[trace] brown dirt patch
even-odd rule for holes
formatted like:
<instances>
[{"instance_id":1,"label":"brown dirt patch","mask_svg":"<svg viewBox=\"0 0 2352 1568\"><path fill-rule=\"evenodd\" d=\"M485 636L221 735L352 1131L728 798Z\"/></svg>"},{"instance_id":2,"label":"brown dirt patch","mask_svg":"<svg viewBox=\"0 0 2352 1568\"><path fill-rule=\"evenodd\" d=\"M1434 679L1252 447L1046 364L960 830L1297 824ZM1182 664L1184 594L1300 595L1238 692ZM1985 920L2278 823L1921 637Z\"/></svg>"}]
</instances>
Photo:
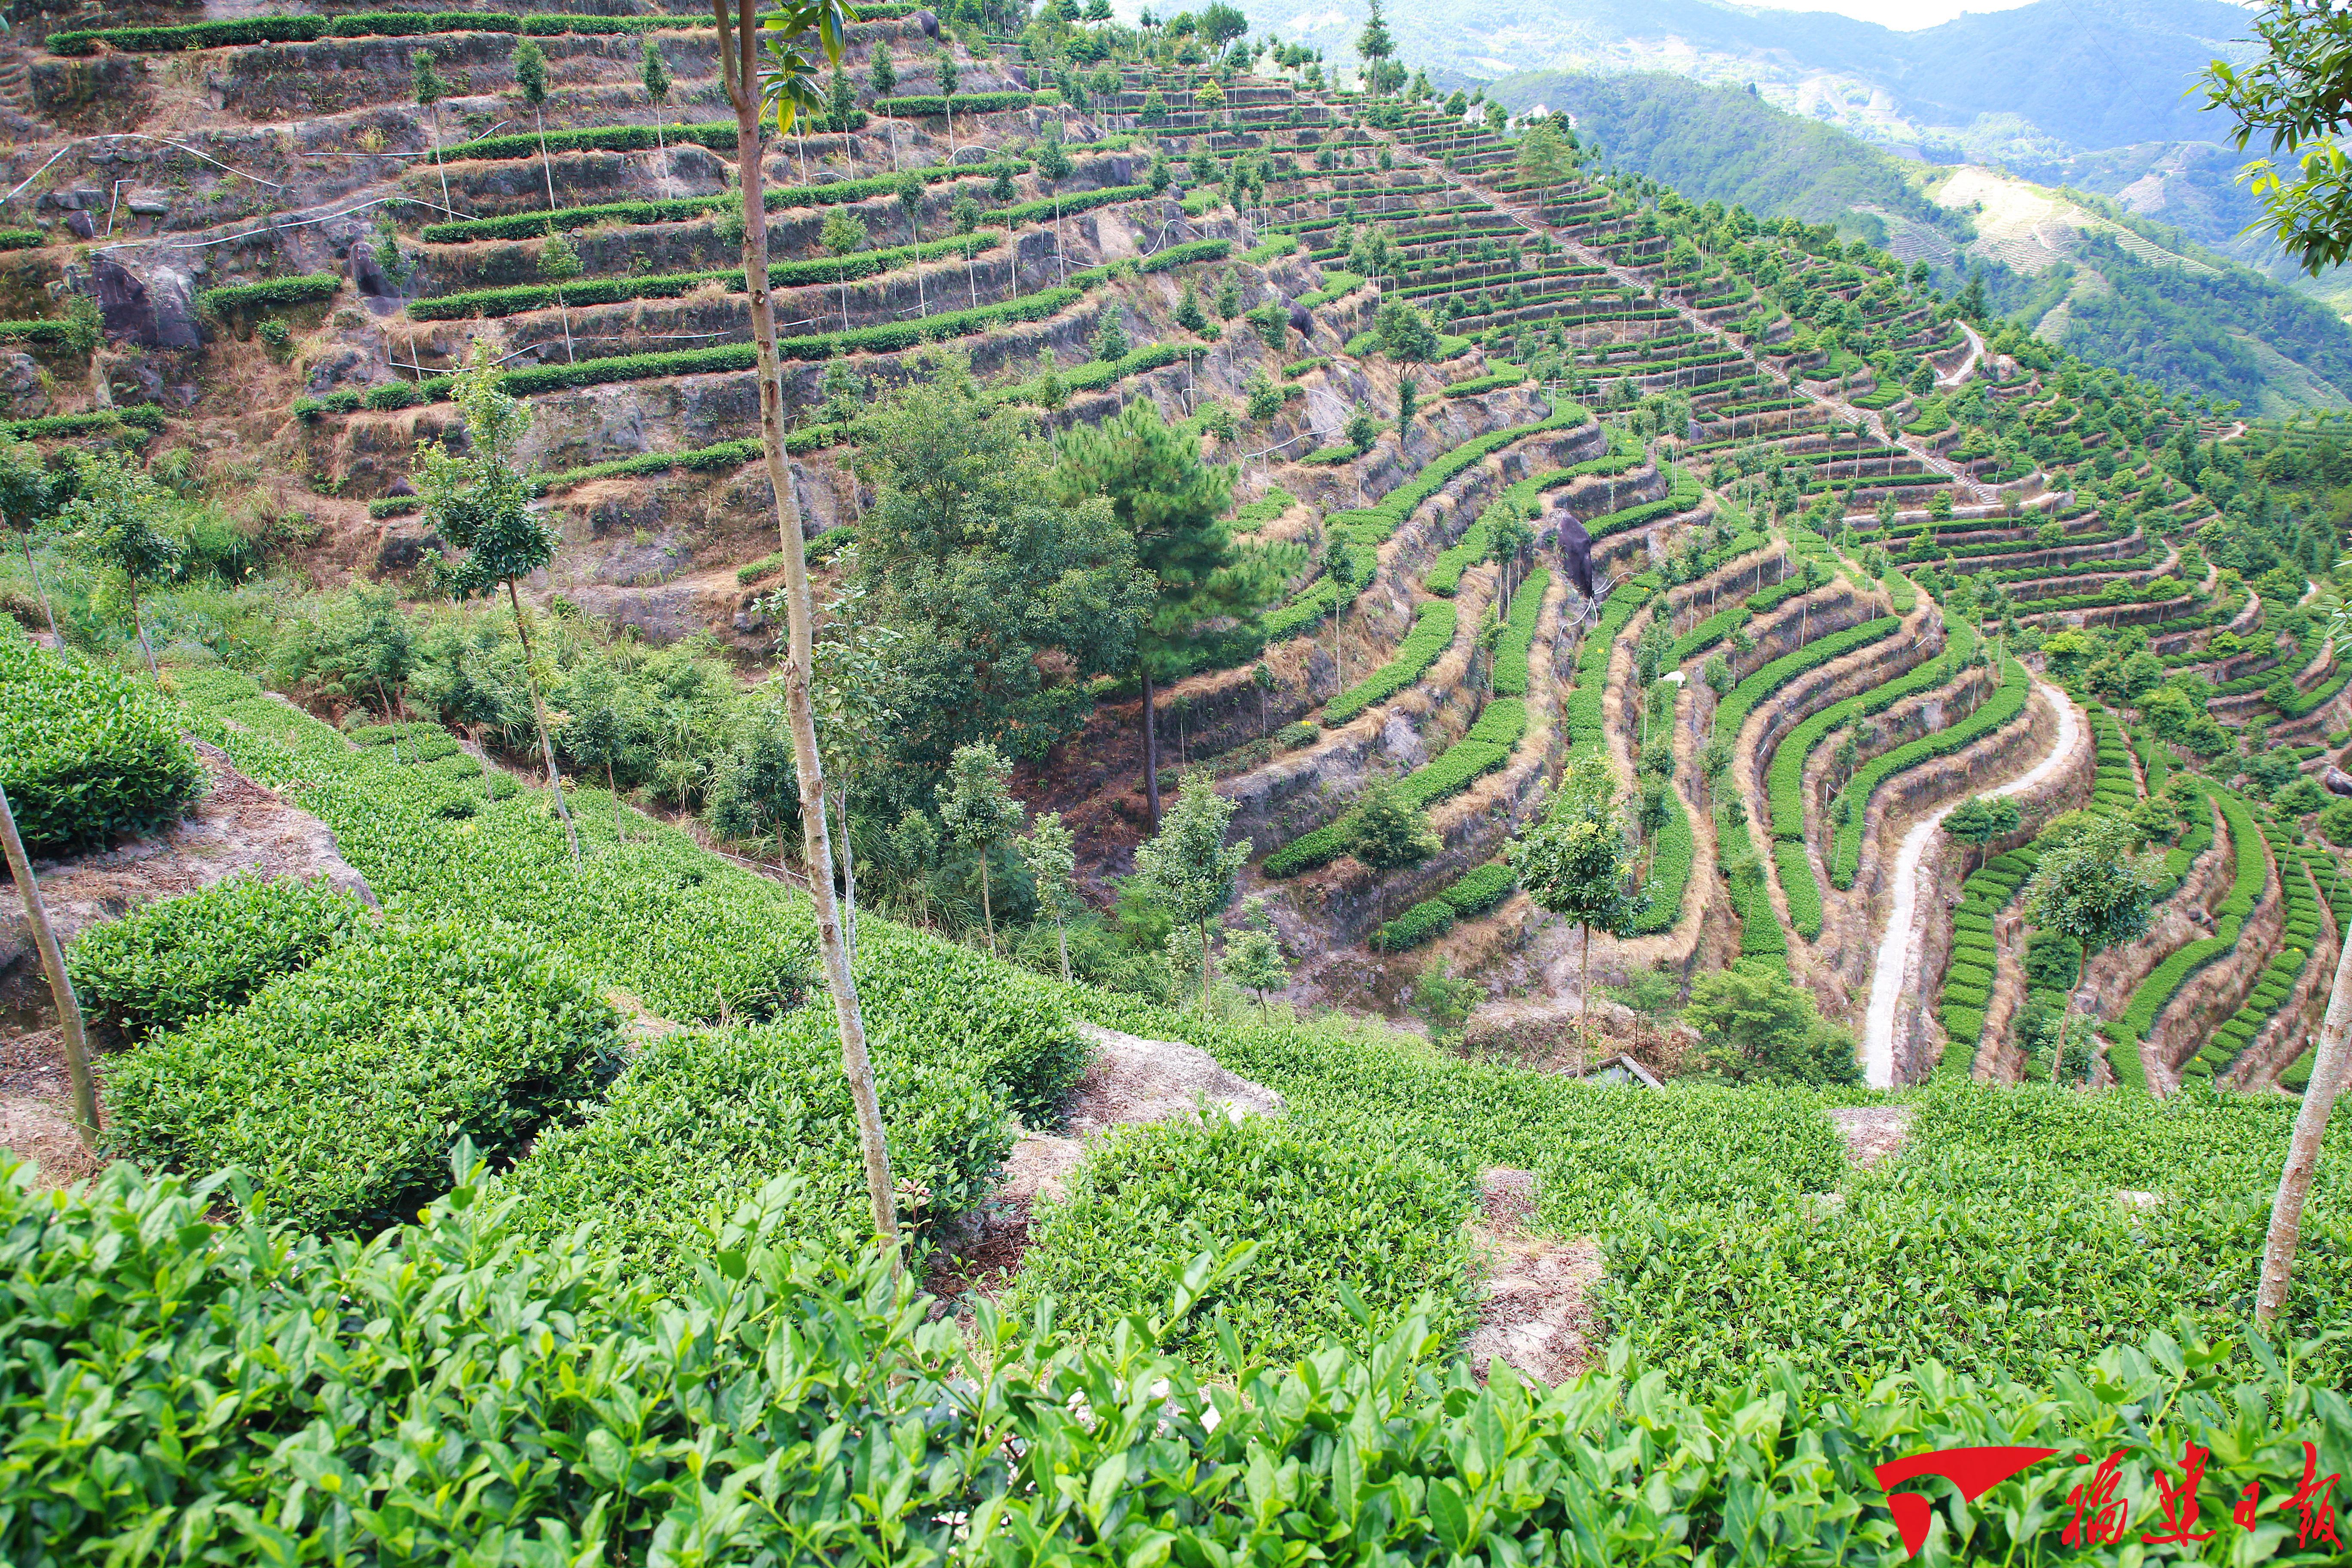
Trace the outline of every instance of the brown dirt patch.
<instances>
[{"instance_id":1,"label":"brown dirt patch","mask_svg":"<svg viewBox=\"0 0 2352 1568\"><path fill-rule=\"evenodd\" d=\"M373 903L365 881L341 856L334 835L322 822L236 772L225 752L201 742L191 742L208 777L206 792L184 816L159 836L130 841L99 854L35 867L45 905L61 943L93 925L113 921L145 903L201 889L237 875L272 879L320 877ZM13 885L0 886L0 1020L13 1015L25 1028L54 1025L53 1005L36 953L21 898Z\"/></svg>"},{"instance_id":2,"label":"brown dirt patch","mask_svg":"<svg viewBox=\"0 0 2352 1568\"><path fill-rule=\"evenodd\" d=\"M0 1149L35 1164L37 1185L56 1188L97 1174L102 1163L83 1148L72 1120L72 1100L58 1031L52 1029L0 1037Z\"/></svg>"},{"instance_id":3,"label":"brown dirt patch","mask_svg":"<svg viewBox=\"0 0 2352 1568\"><path fill-rule=\"evenodd\" d=\"M1845 1143L1848 1158L1865 1170L1899 1152L1906 1144L1914 1112L1908 1106L1864 1106L1830 1109L1826 1114Z\"/></svg>"},{"instance_id":4,"label":"brown dirt patch","mask_svg":"<svg viewBox=\"0 0 2352 1568\"><path fill-rule=\"evenodd\" d=\"M1578 1374L1590 1363L1597 1321L1588 1296L1604 1270L1598 1240L1552 1241L1523 1234L1536 1209L1536 1177L1528 1171L1495 1167L1482 1173L1482 1219L1471 1228L1490 1272L1476 1326L1467 1346L1475 1373L1484 1382L1495 1360L1502 1359L1527 1380L1549 1386Z\"/></svg>"}]
</instances>

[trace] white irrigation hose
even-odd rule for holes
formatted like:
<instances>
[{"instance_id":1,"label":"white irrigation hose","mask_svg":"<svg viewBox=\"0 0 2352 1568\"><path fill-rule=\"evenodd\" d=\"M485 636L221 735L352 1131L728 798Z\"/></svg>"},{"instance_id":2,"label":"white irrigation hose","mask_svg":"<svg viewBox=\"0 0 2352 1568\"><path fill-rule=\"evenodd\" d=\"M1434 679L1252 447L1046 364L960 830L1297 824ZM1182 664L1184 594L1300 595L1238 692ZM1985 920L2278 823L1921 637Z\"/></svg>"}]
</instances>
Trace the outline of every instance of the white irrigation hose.
<instances>
[{"instance_id":1,"label":"white irrigation hose","mask_svg":"<svg viewBox=\"0 0 2352 1568\"><path fill-rule=\"evenodd\" d=\"M284 185L236 168L184 144L144 133L121 132L78 139L62 147L29 176L0 199L0 205L12 200L52 164L68 153L88 142L116 140L124 138L153 142L189 154L234 174L276 189L286 189Z\"/></svg>"}]
</instances>

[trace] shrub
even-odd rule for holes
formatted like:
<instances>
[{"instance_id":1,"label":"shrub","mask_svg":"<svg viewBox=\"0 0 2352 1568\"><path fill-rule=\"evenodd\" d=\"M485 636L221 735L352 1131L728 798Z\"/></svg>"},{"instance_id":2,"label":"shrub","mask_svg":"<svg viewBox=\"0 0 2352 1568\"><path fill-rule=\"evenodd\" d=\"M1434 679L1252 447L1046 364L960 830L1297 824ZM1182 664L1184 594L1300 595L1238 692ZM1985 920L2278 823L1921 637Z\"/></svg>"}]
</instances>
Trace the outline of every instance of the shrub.
<instances>
[{"instance_id":1,"label":"shrub","mask_svg":"<svg viewBox=\"0 0 2352 1568\"><path fill-rule=\"evenodd\" d=\"M197 297L198 308L205 313L217 318L234 311L267 309L331 297L341 288L342 277L334 271L268 279L250 284L226 286L202 290Z\"/></svg>"},{"instance_id":2,"label":"shrub","mask_svg":"<svg viewBox=\"0 0 2352 1568\"><path fill-rule=\"evenodd\" d=\"M375 411L391 411L420 405L428 400L415 383L394 381L375 384L368 389L362 399L365 408Z\"/></svg>"},{"instance_id":3,"label":"shrub","mask_svg":"<svg viewBox=\"0 0 2352 1568\"><path fill-rule=\"evenodd\" d=\"M89 413L55 416L11 422L0 421L0 432L17 441L118 433L131 427L146 433L161 429L165 416L160 409L144 405Z\"/></svg>"},{"instance_id":4,"label":"shrub","mask_svg":"<svg viewBox=\"0 0 2352 1568\"><path fill-rule=\"evenodd\" d=\"M987 113L1030 107L1036 95L1024 91L1002 91L955 95L952 99L935 95L914 95L877 99L871 105L872 113L889 117L910 118L943 115L954 111L968 113Z\"/></svg>"},{"instance_id":5,"label":"shrub","mask_svg":"<svg viewBox=\"0 0 2352 1568\"><path fill-rule=\"evenodd\" d=\"M1328 704L1321 718L1326 728L1335 728L1347 722L1368 708L1384 700L1418 680L1451 645L1455 633L1456 606L1446 601L1422 604L1414 626L1391 658L1371 675Z\"/></svg>"},{"instance_id":6,"label":"shrub","mask_svg":"<svg viewBox=\"0 0 2352 1568\"><path fill-rule=\"evenodd\" d=\"M180 1027L197 1018L241 1005L269 980L305 966L361 928L364 907L355 896L331 888L324 880L275 881L237 879L187 895L151 903L115 921L86 929L68 948L68 965L75 992L94 1022L131 1038Z\"/></svg>"},{"instance_id":7,"label":"shrub","mask_svg":"<svg viewBox=\"0 0 2352 1568\"><path fill-rule=\"evenodd\" d=\"M1395 1319L1426 1293L1444 1332L1458 1332L1467 1322L1468 1259L1460 1222L1469 1199L1466 1182L1416 1151L1344 1140L1283 1117L1230 1120L1222 1113L1117 1130L1095 1147L1064 1202L1046 1210L1005 1306L1017 1315L1051 1298L1059 1321L1084 1337L1104 1337L1123 1317L1162 1300L1170 1277L1202 1251L1221 1254L1245 1241L1257 1248L1220 1296L1226 1308L1213 1323L1205 1313L1176 1328L1164 1349L1201 1368L1215 1364L1221 1327L1236 1337L1247 1357L1287 1362L1355 1329L1333 1292L1348 1286L1377 1321Z\"/></svg>"},{"instance_id":8,"label":"shrub","mask_svg":"<svg viewBox=\"0 0 2352 1568\"><path fill-rule=\"evenodd\" d=\"M553 306L559 300L569 305L615 303L636 300L679 297L713 282L737 293L744 289L744 272L740 267L668 273L585 278L558 284L538 283L460 291L408 302L408 315L416 320L453 320L477 316L498 317ZM993 247L1003 238L1000 231L987 230L908 246L872 249L835 257L771 263L771 287L793 287L872 277L920 260L977 253Z\"/></svg>"},{"instance_id":9,"label":"shrub","mask_svg":"<svg viewBox=\"0 0 2352 1568\"><path fill-rule=\"evenodd\" d=\"M205 786L205 773L182 740L176 717L156 695L122 674L35 647L13 621L0 616L0 778L29 854L38 858L107 845L121 836L150 833L174 820Z\"/></svg>"},{"instance_id":10,"label":"shrub","mask_svg":"<svg viewBox=\"0 0 2352 1568\"><path fill-rule=\"evenodd\" d=\"M1664 793L1669 816L1658 830L1644 888L1649 899L1636 923L1637 933L1653 934L1671 930L1678 923L1695 855L1695 843L1687 812L1677 792L1669 785Z\"/></svg>"},{"instance_id":11,"label":"shrub","mask_svg":"<svg viewBox=\"0 0 2352 1568\"><path fill-rule=\"evenodd\" d=\"M712 1276L680 1293L630 1274L615 1257L520 1233L505 1185L470 1167L426 1218L363 1248L272 1226L215 1224L216 1192L121 1168L64 1194L0 1182L0 1234L31 1237L0 1313L0 1338L22 1352L0 1385L14 1472L0 1555L28 1565L136 1552L164 1521L191 1561L257 1556L247 1507L296 1541L335 1537L354 1563L479 1561L521 1539L598 1540L614 1561L642 1562L709 1527L708 1497L773 1493L792 1507L746 1507L728 1529L739 1555L762 1561L814 1556L807 1542L887 1537L908 1555L955 1556L974 1516L1059 1559L1108 1561L1172 1514L1186 1549L1305 1556L1364 1501L1347 1465L1315 1462L1350 1431L1381 1434L1382 1484L1448 1499L1498 1429L1548 1490L1496 1494L1471 1516L1440 1504L1376 1516L1387 1549L1417 1563L1456 1557L1466 1518L1487 1552L1529 1561L1581 1519L1666 1531L1682 1555L1737 1556L1747 1489L1772 1485L1789 1538L1895 1555L1893 1522L1853 1513L1877 1464L1999 1435L2069 1454L2116 1447L2133 1475L2176 1464L2184 1440L2212 1452L2212 1496L2277 1495L2313 1441L2324 1472L2341 1468L2323 1373L2305 1381L2283 1359L2222 1363L2209 1387L2178 1393L2161 1432L2118 1426L2105 1395L2152 1409L2174 1394L2174 1341L2121 1335L2095 1373L2069 1337L2061 1375L2025 1382L1973 1373L1966 1343L1909 1384L1889 1380L1832 1392L1775 1369L1776 1402L1686 1394L1686 1363L1658 1366L1644 1345L1554 1399L1503 1377L1475 1395L1445 1352L1464 1317L1445 1252L1466 1200L1394 1155L1348 1159L1328 1198L1312 1137L1277 1123L1218 1141L1275 1207L1307 1193L1307 1243L1280 1241L1231 1276L1202 1267L1179 1293L1185 1240L1246 1229L1229 1208L1191 1219L1166 1195L1164 1235L1141 1228L1154 1200L1138 1178L1088 1201L1150 1251L1082 1285L1087 1338L964 1352L919 1311L898 1308L879 1261L777 1247L779 1192L696 1231ZM1696 1298L1628 1308L1661 1352L1676 1340L1719 1357L1723 1336L1691 1331L1712 1314L1746 1345L1819 1342L1852 1297L1797 1287L1725 1311L1748 1242L1806 1234L1783 1205L1762 1205L1759 1227L1728 1238L1706 1226L1686 1253L1659 1229L1624 1243L1647 1288ZM2053 1202L2039 1181L2018 1203L1920 1228L1883 1211L1813 1241L1838 1279L1904 1279L1895 1247L1977 1246L1994 1268L2041 1252L2016 1211ZM1219 1306L1236 1294L1252 1303L1235 1333L1267 1356L1205 1381L1105 1321L1123 1297L1171 1323L1183 1356L1206 1359ZM1971 1513L1970 1557L2025 1561L2059 1526L2032 1476L2001 1484ZM1341 1279L1390 1268L1433 1280L1434 1321L1389 1294L1364 1300L1366 1324L1334 1312L1318 1266ZM1055 1478L1120 1474L1143 1421L1155 1458L1111 1504L1108 1544ZM518 1455L627 1455L624 1466L537 1462L514 1483L416 1495L421 1477L509 1473ZM2136 1248L2124 1226L2070 1195L2063 1215L2080 1254ZM2084 1286L2087 1333L2113 1329L2103 1298L2143 1283L2130 1274ZM139 1487L54 1487L50 1479L138 1463ZM1353 1242L1331 1211L1354 1199L1381 1218L1382 1235ZM2242 1410L2286 1411L2259 1446L2231 1443ZM1103 1419L1110 1390L1148 1390L1152 1415ZM998 1464L971 1474L971 1431L988 1432ZM1673 1512L1640 1482L1659 1471L1676 1477ZM288 1485L293 1456L332 1486ZM1634 1478L1608 1468L1627 1454L1643 1458ZM1977 1269L1949 1271L1973 1300Z\"/></svg>"},{"instance_id":12,"label":"shrub","mask_svg":"<svg viewBox=\"0 0 2352 1568\"><path fill-rule=\"evenodd\" d=\"M1458 917L1452 904L1441 897L1418 903L1394 921L1384 923L1376 933L1374 944L1379 951L1391 953L1404 952L1435 939L1452 928Z\"/></svg>"},{"instance_id":13,"label":"shrub","mask_svg":"<svg viewBox=\"0 0 2352 1568\"><path fill-rule=\"evenodd\" d=\"M884 352L906 349L938 337L969 334L1005 324L1044 319L1083 298L1078 288L1056 288L974 309L937 312L929 317L779 341L777 350L783 359L823 360L839 353ZM618 382L750 369L757 365L756 347L747 342L701 349L635 353L506 372L501 380L502 390L518 396L552 390ZM438 395L446 395L446 387L439 377L426 385Z\"/></svg>"},{"instance_id":14,"label":"shrub","mask_svg":"<svg viewBox=\"0 0 2352 1568\"><path fill-rule=\"evenodd\" d=\"M37 229L24 228L0 228L0 251L41 247L47 243L46 236Z\"/></svg>"},{"instance_id":15,"label":"shrub","mask_svg":"<svg viewBox=\"0 0 2352 1568\"><path fill-rule=\"evenodd\" d=\"M396 1221L439 1182L453 1138L465 1135L493 1154L518 1149L544 1121L587 1094L622 1044L618 1015L583 973L521 931L444 921L339 946L306 968L270 982L240 1011L199 1018L182 1032L160 1037L119 1061L110 1075L107 1152L152 1168L204 1173L236 1165L252 1173L258 1213L321 1229L368 1228Z\"/></svg>"},{"instance_id":16,"label":"shrub","mask_svg":"<svg viewBox=\"0 0 2352 1568\"><path fill-rule=\"evenodd\" d=\"M513 1173L523 1226L552 1242L585 1223L646 1277L687 1285L705 1215L732 1211L779 1175L796 1181L784 1217L791 1237L817 1246L871 1226L856 1125L830 1009L803 1008L775 1024L719 1032L683 1031L646 1047L582 1122L548 1130ZM1004 1090L961 1063L939 1062L877 1033L875 1068L904 1219L919 1236L982 1199L1012 1142Z\"/></svg>"},{"instance_id":17,"label":"shrub","mask_svg":"<svg viewBox=\"0 0 2352 1568\"><path fill-rule=\"evenodd\" d=\"M740 195L723 193L704 196L599 204L426 225L419 235L428 244L453 244L486 240L526 240L538 238L550 229L571 230L614 223L630 226L689 221L740 205ZM778 186L767 190L763 204L771 210L854 202L893 194L900 176L889 175L798 186ZM930 165L909 171L929 183L971 177L984 178L1024 173L1030 165L1023 160L994 160L982 163ZM727 147L733 147L730 129Z\"/></svg>"}]
</instances>

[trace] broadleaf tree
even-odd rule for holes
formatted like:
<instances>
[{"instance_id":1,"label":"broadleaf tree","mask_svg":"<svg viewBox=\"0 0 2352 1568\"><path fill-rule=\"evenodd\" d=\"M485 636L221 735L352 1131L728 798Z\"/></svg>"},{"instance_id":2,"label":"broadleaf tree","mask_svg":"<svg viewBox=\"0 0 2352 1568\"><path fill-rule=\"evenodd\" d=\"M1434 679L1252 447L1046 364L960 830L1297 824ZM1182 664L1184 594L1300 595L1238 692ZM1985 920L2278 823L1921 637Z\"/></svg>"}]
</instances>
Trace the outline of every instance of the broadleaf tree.
<instances>
[{"instance_id":1,"label":"broadleaf tree","mask_svg":"<svg viewBox=\"0 0 2352 1568\"><path fill-rule=\"evenodd\" d=\"M1507 847L1507 857L1525 890L1538 906L1580 926L1582 939L1580 1008L1584 1056L1591 1056L1590 943L1595 929L1617 937L1630 936L1648 902L1647 893L1635 885L1633 853L1625 829L1615 781L1605 761L1571 761L1545 817Z\"/></svg>"},{"instance_id":2,"label":"broadleaf tree","mask_svg":"<svg viewBox=\"0 0 2352 1568\"><path fill-rule=\"evenodd\" d=\"M2128 821L2104 817L2091 822L2080 833L2043 853L2020 900L2023 911L2032 925L2075 943L2084 974L2093 953L2137 939L2147 928L2156 879L2147 864L2133 853L2136 831ZM2063 1050L2053 1052L2052 1082L2058 1082L2064 1058Z\"/></svg>"},{"instance_id":3,"label":"broadleaf tree","mask_svg":"<svg viewBox=\"0 0 2352 1568\"><path fill-rule=\"evenodd\" d=\"M1066 919L1086 908L1075 884L1075 851L1073 836L1058 813L1044 813L1035 818L1029 833L1017 842L1023 865L1030 875L1038 902L1054 918L1062 979L1066 983L1072 979L1066 936Z\"/></svg>"},{"instance_id":4,"label":"broadleaf tree","mask_svg":"<svg viewBox=\"0 0 2352 1568\"><path fill-rule=\"evenodd\" d=\"M898 718L892 747L899 806L929 807L930 789L959 746L984 739L1020 757L1036 757L1082 729L1095 706L1089 682L1133 668L1136 634L1151 603L1151 584L1136 568L1135 542L1099 496L1069 505L1055 498L1051 447L1037 435L1034 412L992 400L971 377L966 361L940 351L922 361L922 374L887 394L856 425L862 468L876 490L860 527L860 573L876 588L880 616L905 634L888 677Z\"/></svg>"},{"instance_id":5,"label":"broadleaf tree","mask_svg":"<svg viewBox=\"0 0 2352 1568\"><path fill-rule=\"evenodd\" d=\"M996 951L989 862L997 846L1020 828L1024 810L1007 786L1013 763L986 742L974 742L956 749L945 780L937 788L940 818L949 835L978 856L987 940L992 955Z\"/></svg>"},{"instance_id":6,"label":"broadleaf tree","mask_svg":"<svg viewBox=\"0 0 2352 1568\"><path fill-rule=\"evenodd\" d=\"M486 345L478 340L467 363L453 379L451 398L466 427L470 450L461 457L435 440L421 439L416 446L424 515L442 539L467 553L446 578L456 597L490 596L504 587L521 647L536 730L551 795L576 861L582 857L578 833L562 787L530 625L515 584L553 560L557 534L532 511L530 481L516 458L517 448L531 425L530 407L505 393Z\"/></svg>"},{"instance_id":7,"label":"broadleaf tree","mask_svg":"<svg viewBox=\"0 0 2352 1568\"><path fill-rule=\"evenodd\" d=\"M1210 775L1195 770L1182 779L1178 802L1156 836L1136 848L1137 878L1142 891L1177 923L1195 927L1201 939L1202 1003L1206 1006L1211 977L1209 924L1232 900L1237 874L1251 854L1251 841L1244 839L1229 846L1224 841L1235 803L1216 792Z\"/></svg>"},{"instance_id":8,"label":"broadleaf tree","mask_svg":"<svg viewBox=\"0 0 2352 1568\"><path fill-rule=\"evenodd\" d=\"M75 473L76 495L61 510L78 553L121 585L128 600L135 635L152 676L158 664L143 621L142 591L177 569L186 553L182 541L165 524L172 499L160 484L120 457L80 458Z\"/></svg>"},{"instance_id":9,"label":"broadleaf tree","mask_svg":"<svg viewBox=\"0 0 2352 1568\"><path fill-rule=\"evenodd\" d=\"M2263 53L2242 68L2216 58L2203 77L2208 109L2221 110L2234 123L2233 141L2241 151L2260 140L2270 155L2252 159L2238 174L2263 205L2263 216L2244 232L2264 229L2313 276L2352 258L2352 163L2339 142L2352 125L2352 14L2308 0L2273 0L2252 26Z\"/></svg>"}]
</instances>

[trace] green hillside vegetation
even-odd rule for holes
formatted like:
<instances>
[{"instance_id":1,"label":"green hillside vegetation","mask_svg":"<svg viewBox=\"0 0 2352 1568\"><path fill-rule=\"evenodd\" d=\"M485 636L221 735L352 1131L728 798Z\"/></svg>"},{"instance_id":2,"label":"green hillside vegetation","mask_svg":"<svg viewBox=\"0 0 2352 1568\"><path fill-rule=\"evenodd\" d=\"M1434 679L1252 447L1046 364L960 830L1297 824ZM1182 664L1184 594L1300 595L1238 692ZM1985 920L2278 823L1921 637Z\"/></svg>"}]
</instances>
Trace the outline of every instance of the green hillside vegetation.
<instances>
[{"instance_id":1,"label":"green hillside vegetation","mask_svg":"<svg viewBox=\"0 0 2352 1568\"><path fill-rule=\"evenodd\" d=\"M1969 216L1927 200L1919 185L1930 167L1888 153L1838 128L1785 112L1737 86L1707 86L1661 72L1608 75L1544 72L1509 77L1493 85L1495 98L1518 110L1538 103L1570 113L1612 162L1672 186L1693 200L1743 205L1760 216L1828 225L1879 246L1890 242L1888 214L1935 233L1933 277L1950 294L1980 273L1989 310L2034 326L2064 300L2066 345L2089 362L2127 371L2165 387L2258 405L2272 392L2292 408L2308 401L2300 388L2280 384L2245 338L2256 338L2320 379L2334 401L2352 394L2352 329L2318 300L2091 195L2077 197L2095 211L2197 261L2197 271L2137 259L2107 236L2087 233L2053 267L2038 276L2017 273L1995 261L1950 259L1975 237ZM1916 255L1919 241L1896 246Z\"/></svg>"},{"instance_id":2,"label":"green hillside vegetation","mask_svg":"<svg viewBox=\"0 0 2352 1568\"><path fill-rule=\"evenodd\" d=\"M2231 410L2252 354L2263 402L2312 364L2352 364L2305 313L2148 269L2136 227L2044 278L1934 274L1907 247L1969 238L1931 195L1982 195L1980 251L2011 256L2054 198L1975 167L1935 184L1730 92L1612 82L1611 133L1433 86L1379 16L1348 30L1367 80L1223 5L1131 24L1097 3L859 8L806 121L737 148L702 18L442 12L235 19L70 37L28 81L206 81L230 132L189 128L179 90L103 110L170 136L103 243L159 313L92 323L88 199L131 144L29 119L28 242L6 250L26 356L0 470L0 763L68 929L55 1019L19 961L0 1028L0 1563L316 1564L1547 1568L1552 1564L2335 1561L2352 1454L2352 1145L2309 1137L2324 985L2352 919L2352 805L2326 784L2352 757L2352 418ZM161 347L195 217L238 203L201 342ZM1880 1479L1923 1451L2049 1449L1973 1500ZM2177 1477L2197 1456L2203 1541L2147 1552ZM78 1009L98 1034L98 1114L68 1116ZM1729 38L1852 28L1672 5ZM284 134L273 193L202 160ZM2186 381L2104 364L2170 334ZM371 215L327 268L320 199ZM1979 60L1921 79L1960 102L1991 86Z\"/></svg>"}]
</instances>

